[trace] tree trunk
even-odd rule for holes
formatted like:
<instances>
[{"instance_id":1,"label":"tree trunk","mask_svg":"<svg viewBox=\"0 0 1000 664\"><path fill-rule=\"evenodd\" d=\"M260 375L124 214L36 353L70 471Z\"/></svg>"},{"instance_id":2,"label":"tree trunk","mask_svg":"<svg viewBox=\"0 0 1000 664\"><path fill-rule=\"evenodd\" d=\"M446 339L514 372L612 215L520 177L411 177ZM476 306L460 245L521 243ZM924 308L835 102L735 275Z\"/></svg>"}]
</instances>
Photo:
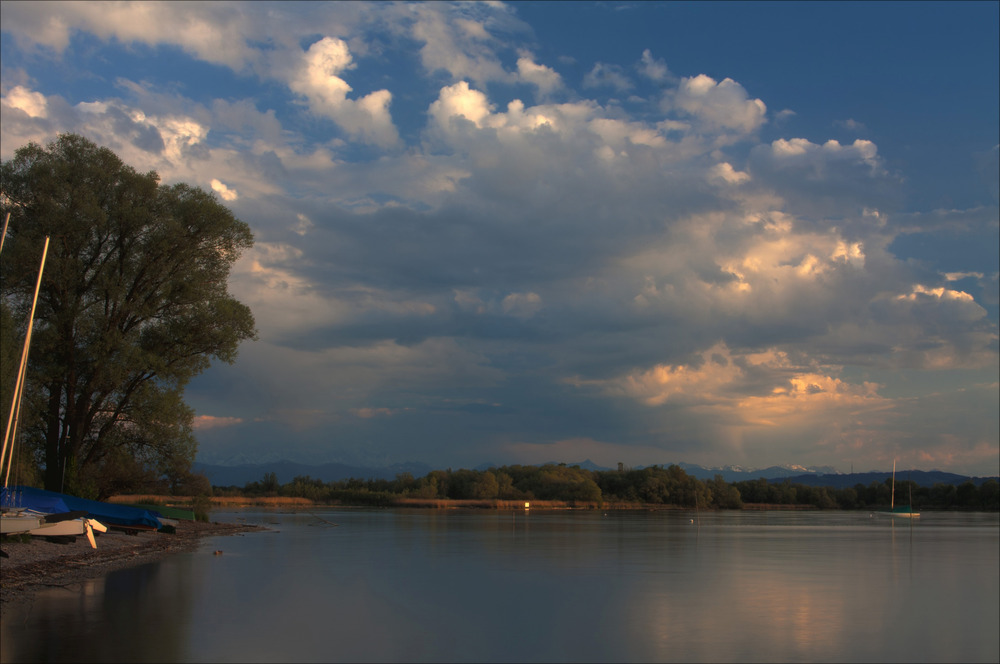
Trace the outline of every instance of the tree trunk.
<instances>
[{"instance_id":1,"label":"tree trunk","mask_svg":"<svg viewBox=\"0 0 1000 664\"><path fill-rule=\"evenodd\" d=\"M62 434L59 414L60 414L61 389L57 384L49 387L49 396L47 426L45 437L45 461L44 484L46 489L52 491L60 491L62 487L62 474L63 462L61 458L61 440Z\"/></svg>"}]
</instances>

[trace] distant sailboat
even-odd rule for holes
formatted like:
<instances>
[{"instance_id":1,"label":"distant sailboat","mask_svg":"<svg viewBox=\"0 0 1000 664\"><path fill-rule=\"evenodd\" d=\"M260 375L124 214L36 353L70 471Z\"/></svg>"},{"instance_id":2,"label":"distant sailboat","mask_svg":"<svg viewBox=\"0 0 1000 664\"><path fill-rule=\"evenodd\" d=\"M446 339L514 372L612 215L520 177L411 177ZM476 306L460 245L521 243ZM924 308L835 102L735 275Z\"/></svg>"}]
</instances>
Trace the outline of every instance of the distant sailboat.
<instances>
[{"instance_id":1,"label":"distant sailboat","mask_svg":"<svg viewBox=\"0 0 1000 664\"><path fill-rule=\"evenodd\" d=\"M895 506L894 499L895 471L896 463L894 459L892 480L891 501L890 513L894 516L897 516L907 518L913 518L921 516L919 512L914 512L912 508L912 486L909 486L910 496L908 505Z\"/></svg>"}]
</instances>

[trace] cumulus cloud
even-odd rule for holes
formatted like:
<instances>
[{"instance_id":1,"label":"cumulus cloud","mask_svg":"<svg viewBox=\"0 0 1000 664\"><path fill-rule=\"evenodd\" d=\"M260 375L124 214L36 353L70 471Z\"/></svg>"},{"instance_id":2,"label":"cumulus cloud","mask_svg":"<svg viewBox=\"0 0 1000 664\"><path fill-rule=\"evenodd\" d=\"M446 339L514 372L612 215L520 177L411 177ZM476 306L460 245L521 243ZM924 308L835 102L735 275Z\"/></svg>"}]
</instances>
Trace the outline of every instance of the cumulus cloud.
<instances>
[{"instance_id":1,"label":"cumulus cloud","mask_svg":"<svg viewBox=\"0 0 1000 664\"><path fill-rule=\"evenodd\" d=\"M697 76L682 78L677 89L669 92L664 98L664 108L668 110L676 110L696 118L707 131L733 131L743 133L753 132L766 122L766 105L759 99L751 99L742 85L729 78L718 82L703 73Z\"/></svg>"},{"instance_id":2,"label":"cumulus cloud","mask_svg":"<svg viewBox=\"0 0 1000 664\"><path fill-rule=\"evenodd\" d=\"M745 172L740 172L735 170L732 165L727 162L722 162L712 167L710 172L713 177L722 181L728 184L740 184L750 180L750 175Z\"/></svg>"},{"instance_id":3,"label":"cumulus cloud","mask_svg":"<svg viewBox=\"0 0 1000 664\"><path fill-rule=\"evenodd\" d=\"M833 138L821 144L802 138L783 138L753 147L748 159L748 169L751 175L763 185L770 187L784 198L788 207L801 214L813 217L852 215L863 209L896 208L899 203L899 178L886 169L874 142L859 138L849 144L842 144Z\"/></svg>"},{"instance_id":4,"label":"cumulus cloud","mask_svg":"<svg viewBox=\"0 0 1000 664\"><path fill-rule=\"evenodd\" d=\"M210 183L211 188L218 193L222 200L230 202L238 199L238 193L236 190L232 189L217 179L213 178Z\"/></svg>"},{"instance_id":5,"label":"cumulus cloud","mask_svg":"<svg viewBox=\"0 0 1000 664\"><path fill-rule=\"evenodd\" d=\"M476 3L457 5L430 3L419 3L406 6L407 18L413 24L408 31L409 35L423 44L419 52L421 61L425 69L431 73L445 71L455 80L467 79L479 85L485 85L491 81L508 81L512 77L503 67L493 47L496 38L491 31L492 26L501 29L507 22L503 12L495 12L484 6L478 7Z\"/></svg>"},{"instance_id":6,"label":"cumulus cloud","mask_svg":"<svg viewBox=\"0 0 1000 664\"><path fill-rule=\"evenodd\" d=\"M584 77L582 85L586 88L611 88L619 92L623 92L632 89L634 85L625 73L625 69L621 67L622 66L598 62Z\"/></svg>"},{"instance_id":7,"label":"cumulus cloud","mask_svg":"<svg viewBox=\"0 0 1000 664\"><path fill-rule=\"evenodd\" d=\"M290 83L290 89L305 97L312 112L332 119L350 134L385 147L394 145L398 140L398 134L389 113L392 95L388 90L377 90L355 100L348 99L347 95L353 88L339 75L355 66L346 43L341 39L325 37L310 46L304 55L299 71Z\"/></svg>"},{"instance_id":8,"label":"cumulus cloud","mask_svg":"<svg viewBox=\"0 0 1000 664\"><path fill-rule=\"evenodd\" d=\"M541 96L546 97L563 88L563 82L561 76L554 70L547 66L536 63L530 53L522 53L517 62L517 69L519 77L524 81L536 86Z\"/></svg>"},{"instance_id":9,"label":"cumulus cloud","mask_svg":"<svg viewBox=\"0 0 1000 664\"><path fill-rule=\"evenodd\" d=\"M773 115L774 121L780 124L783 123L793 117L797 115L794 110L788 109L784 109L779 111Z\"/></svg>"},{"instance_id":10,"label":"cumulus cloud","mask_svg":"<svg viewBox=\"0 0 1000 664\"><path fill-rule=\"evenodd\" d=\"M502 305L504 313L514 316L524 318L533 316L542 307L542 299L537 293L529 292L527 293L512 293L503 298Z\"/></svg>"},{"instance_id":11,"label":"cumulus cloud","mask_svg":"<svg viewBox=\"0 0 1000 664\"><path fill-rule=\"evenodd\" d=\"M477 127L482 127L485 120L489 118L493 106L489 102L485 94L477 90L471 89L467 82L462 81L454 85L443 88L437 100L431 104L429 111L430 115L442 129L449 131L453 120L457 118L471 123Z\"/></svg>"},{"instance_id":12,"label":"cumulus cloud","mask_svg":"<svg viewBox=\"0 0 1000 664\"><path fill-rule=\"evenodd\" d=\"M9 109L16 109L23 112L32 118L45 118L47 115L47 103L45 97L41 93L30 90L22 86L15 86L0 98L0 103Z\"/></svg>"},{"instance_id":13,"label":"cumulus cloud","mask_svg":"<svg viewBox=\"0 0 1000 664\"><path fill-rule=\"evenodd\" d=\"M642 56L637 68L642 75L656 82L664 82L671 81L673 77L664 60L654 58L649 48L642 51Z\"/></svg>"},{"instance_id":14,"label":"cumulus cloud","mask_svg":"<svg viewBox=\"0 0 1000 664\"><path fill-rule=\"evenodd\" d=\"M122 3L66 3L59 6L43 6L32 3L14 3L4 7L5 21L17 22L18 29L12 33L16 40L46 47L60 54L67 49L74 30L83 30L103 39L114 39L124 43L136 42L151 45L169 44L179 46L200 59L240 70L254 58L255 52L247 43L250 28L245 14L236 6L223 3L183 3L183 12L171 3L154 2Z\"/></svg>"},{"instance_id":15,"label":"cumulus cloud","mask_svg":"<svg viewBox=\"0 0 1000 664\"><path fill-rule=\"evenodd\" d=\"M997 366L997 269L958 261L941 266L897 258L899 239L994 232L997 207L900 213L896 202L901 180L887 168L880 143L791 136L769 120L766 105L734 79L694 75L678 79L649 48L625 67L601 61L575 82L558 71L568 59L547 60L511 7L485 3L339 3L302 6L276 31L265 15L282 5L191 6L190 36L160 29L173 5L112 6L108 27L96 26L97 8L68 3L51 11L4 3L27 40L73 54L74 31L89 32L107 44L173 44L199 60L259 75L227 78L226 94L117 78L113 92L64 99L26 75L4 88L2 142L5 158L27 140L49 141L59 131L81 131L141 169L157 169L166 181L206 183L254 229L257 240L233 270L230 288L256 314L262 340L243 349L237 365L213 369L189 390L203 415L195 424L215 445L240 423L240 435L278 436L280 426L294 427L296 444L340 455L370 453L478 464L500 450L512 461L597 458L634 463L692 459L830 462L899 444L900 424L922 409L894 394L919 371L989 373ZM935 458L975 458L982 435L961 433L959 441L927 443ZM251 86L286 84L298 106ZM624 103L596 98L628 91L638 95ZM661 95L659 108L638 98L653 88ZM227 406L227 389L238 393L243 410ZM951 426L935 420L926 428L936 436ZM241 18L226 26L235 6L244 10ZM463 447L445 447L451 431Z\"/></svg>"},{"instance_id":16,"label":"cumulus cloud","mask_svg":"<svg viewBox=\"0 0 1000 664\"><path fill-rule=\"evenodd\" d=\"M850 145L841 145L838 141L831 139L821 145L814 144L806 139L794 138L789 140L777 138L769 147L763 146L756 148L756 152L771 163L778 169L812 170L812 176L818 178L824 176L823 167L832 162L849 162L866 164L872 173L879 169L876 145L869 140L857 139Z\"/></svg>"},{"instance_id":17,"label":"cumulus cloud","mask_svg":"<svg viewBox=\"0 0 1000 664\"><path fill-rule=\"evenodd\" d=\"M797 366L785 352L775 349L736 355L723 343L716 344L693 355L691 364L659 364L608 380L575 381L580 387L596 387L608 394L635 400L651 408L682 405L711 415L728 428L767 427L784 428L822 421L851 412L854 417L865 410L883 410L892 407L892 402L878 395L878 385L869 382L854 384L805 366Z\"/></svg>"}]
</instances>

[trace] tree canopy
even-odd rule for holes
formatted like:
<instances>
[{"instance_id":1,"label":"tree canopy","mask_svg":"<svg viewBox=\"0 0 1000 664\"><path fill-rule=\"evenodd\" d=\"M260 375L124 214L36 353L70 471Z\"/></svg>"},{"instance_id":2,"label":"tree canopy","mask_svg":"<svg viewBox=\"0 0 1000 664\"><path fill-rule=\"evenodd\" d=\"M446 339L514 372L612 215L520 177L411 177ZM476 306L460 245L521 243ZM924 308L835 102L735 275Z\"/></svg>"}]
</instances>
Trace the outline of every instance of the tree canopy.
<instances>
[{"instance_id":1,"label":"tree canopy","mask_svg":"<svg viewBox=\"0 0 1000 664\"><path fill-rule=\"evenodd\" d=\"M45 147L30 142L0 167L0 208L11 215L2 257L2 302L18 325L26 325L45 236L51 237L35 318L27 378L25 439L37 453L46 488L105 496L143 478L184 476L194 458L193 413L182 399L184 386L214 359L232 363L240 343L257 335L251 310L228 294L228 279L232 265L253 243L252 231L210 193L186 184L162 185L156 172L140 173L122 162L113 152L77 135L65 134Z\"/></svg>"}]
</instances>

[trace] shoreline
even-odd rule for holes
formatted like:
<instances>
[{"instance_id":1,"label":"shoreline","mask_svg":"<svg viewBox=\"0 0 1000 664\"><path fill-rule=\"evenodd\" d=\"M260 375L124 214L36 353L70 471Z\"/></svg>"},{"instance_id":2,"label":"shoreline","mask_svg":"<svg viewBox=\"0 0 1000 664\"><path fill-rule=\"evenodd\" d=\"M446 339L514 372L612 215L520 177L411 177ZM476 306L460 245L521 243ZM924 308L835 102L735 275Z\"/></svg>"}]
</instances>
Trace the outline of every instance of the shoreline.
<instances>
[{"instance_id":1,"label":"shoreline","mask_svg":"<svg viewBox=\"0 0 1000 664\"><path fill-rule=\"evenodd\" d=\"M172 535L151 531L130 535L114 529L97 536L97 548L93 549L85 537L77 537L75 542L64 544L49 542L42 538L32 538L30 542L4 541L0 548L8 557L0 558L0 619L6 620L9 615L30 604L37 592L50 587L68 587L79 584L88 579L105 575L113 571L152 562L171 554L195 549L204 537L238 535L243 533L266 531L265 527L255 524L181 521Z\"/></svg>"}]
</instances>

